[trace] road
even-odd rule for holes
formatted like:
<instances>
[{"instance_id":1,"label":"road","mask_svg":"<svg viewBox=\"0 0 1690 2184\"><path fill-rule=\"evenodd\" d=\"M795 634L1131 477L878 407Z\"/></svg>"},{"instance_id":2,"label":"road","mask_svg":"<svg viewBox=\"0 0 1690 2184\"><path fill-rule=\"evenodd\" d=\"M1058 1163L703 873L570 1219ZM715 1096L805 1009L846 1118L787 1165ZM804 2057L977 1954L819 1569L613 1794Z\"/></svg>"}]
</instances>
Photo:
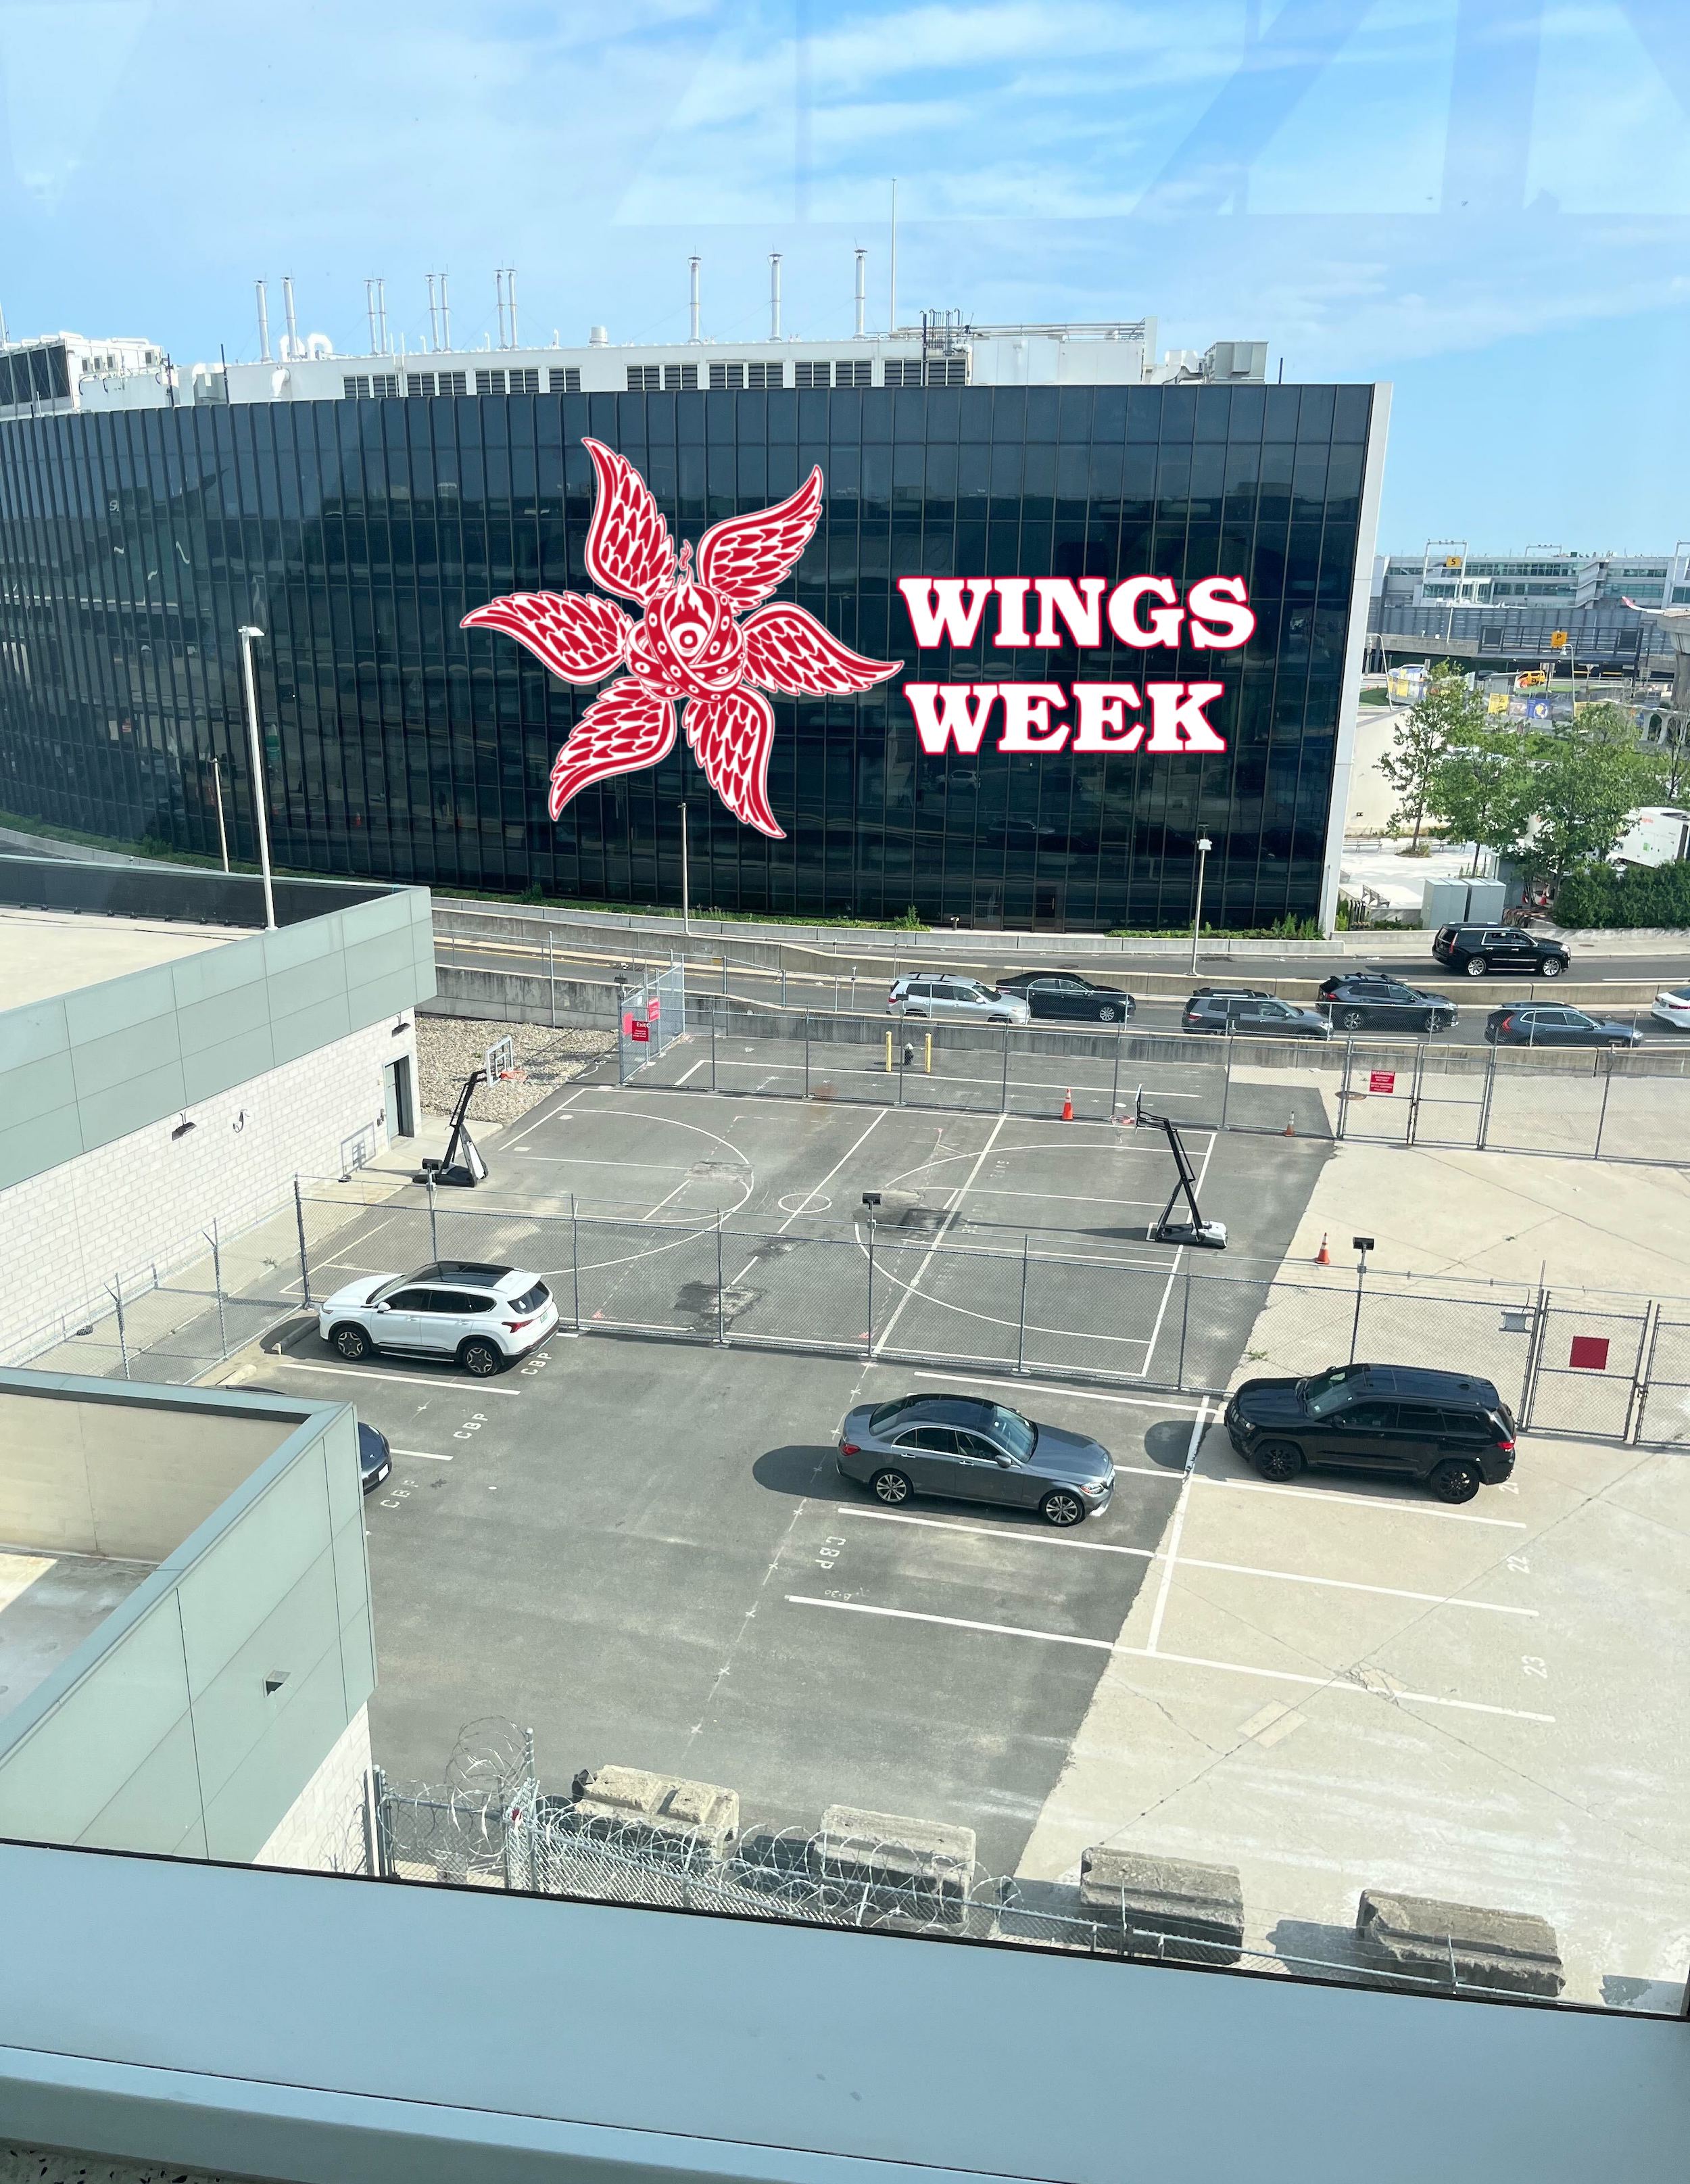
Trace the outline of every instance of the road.
<instances>
[{"instance_id":1,"label":"road","mask_svg":"<svg viewBox=\"0 0 1690 2184\"><path fill-rule=\"evenodd\" d=\"M1493 1008L1530 999L1570 1002L1606 1021L1641 1024L1648 1038L1672 1045L1685 1036L1650 1017L1643 986L1690 983L1690 950L1656 956L1576 956L1571 972L1560 980L1535 982L1501 973L1482 980L1453 978L1432 960L1428 948L1426 961L1390 960L1393 974L1454 999L1461 1011L1459 1022L1442 1038L1459 1044L1482 1045L1485 1021ZM1179 960L1165 955L1133 960L1124 948L1120 961L1088 968L1101 982L1122 984L1137 997L1136 1025L1147 1031L1180 1030L1183 1000L1193 984L1237 983L1301 997L1328 973L1362 968L1354 957L1231 956L1219 948L1202 952L1196 981ZM839 978L749 966L693 963L688 981L700 989L764 1004L817 1011L881 1013L890 981L887 962L931 971L943 965L892 956L892 949L858 964L854 980L846 956ZM448 939L436 934L436 954L442 966L544 976L546 950L509 941ZM620 972L639 976L637 961L625 950L556 946L550 959L557 977L609 984ZM1625 991L1625 1000L1610 1005L1586 989L1604 983ZM1031 967L1024 961L987 965L992 975L1008 976ZM1051 950L1049 967L1064 967L1059 939ZM1383 1035L1414 1035L1401 1027L1386 1026Z\"/></svg>"}]
</instances>

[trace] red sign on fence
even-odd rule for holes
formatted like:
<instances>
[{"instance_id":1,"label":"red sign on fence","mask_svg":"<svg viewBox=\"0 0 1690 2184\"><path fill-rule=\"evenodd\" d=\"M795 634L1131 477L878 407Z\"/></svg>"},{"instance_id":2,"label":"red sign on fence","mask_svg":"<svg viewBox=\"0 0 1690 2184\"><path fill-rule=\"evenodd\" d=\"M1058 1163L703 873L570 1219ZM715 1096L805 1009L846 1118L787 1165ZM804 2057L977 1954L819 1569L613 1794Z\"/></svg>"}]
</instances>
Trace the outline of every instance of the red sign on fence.
<instances>
[{"instance_id":1,"label":"red sign on fence","mask_svg":"<svg viewBox=\"0 0 1690 2184\"><path fill-rule=\"evenodd\" d=\"M1393 1071L1374 1070L1370 1072L1370 1092L1375 1094L1391 1095L1394 1093L1396 1072Z\"/></svg>"},{"instance_id":2,"label":"red sign on fence","mask_svg":"<svg viewBox=\"0 0 1690 2184\"><path fill-rule=\"evenodd\" d=\"M1607 1369L1609 1348L1609 1339L1585 1335L1571 1338L1569 1363L1572 1369L1584 1369L1600 1372Z\"/></svg>"},{"instance_id":3,"label":"red sign on fence","mask_svg":"<svg viewBox=\"0 0 1690 2184\"><path fill-rule=\"evenodd\" d=\"M659 1022L660 1015L660 998L655 995L648 997L646 1005L646 1016L648 1023L655 1023Z\"/></svg>"},{"instance_id":4,"label":"red sign on fence","mask_svg":"<svg viewBox=\"0 0 1690 2184\"><path fill-rule=\"evenodd\" d=\"M630 1039L636 1043L648 1043L652 1035L649 1022L633 1018L630 1018L627 1028Z\"/></svg>"}]
</instances>

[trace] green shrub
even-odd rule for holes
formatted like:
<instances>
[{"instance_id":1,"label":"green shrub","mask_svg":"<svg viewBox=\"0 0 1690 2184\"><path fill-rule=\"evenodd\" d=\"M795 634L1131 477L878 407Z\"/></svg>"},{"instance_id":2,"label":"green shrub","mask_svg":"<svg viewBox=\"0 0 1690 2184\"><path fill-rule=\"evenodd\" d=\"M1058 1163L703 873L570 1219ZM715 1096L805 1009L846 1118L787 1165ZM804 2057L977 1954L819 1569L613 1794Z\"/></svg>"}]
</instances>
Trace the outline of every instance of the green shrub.
<instances>
[{"instance_id":1,"label":"green shrub","mask_svg":"<svg viewBox=\"0 0 1690 2184\"><path fill-rule=\"evenodd\" d=\"M1569 873L1562 882L1555 899L1554 913L1558 923L1570 929L1684 928L1690 926L1690 863L1678 861L1658 866L1637 866L1623 872L1606 863L1594 864Z\"/></svg>"}]
</instances>

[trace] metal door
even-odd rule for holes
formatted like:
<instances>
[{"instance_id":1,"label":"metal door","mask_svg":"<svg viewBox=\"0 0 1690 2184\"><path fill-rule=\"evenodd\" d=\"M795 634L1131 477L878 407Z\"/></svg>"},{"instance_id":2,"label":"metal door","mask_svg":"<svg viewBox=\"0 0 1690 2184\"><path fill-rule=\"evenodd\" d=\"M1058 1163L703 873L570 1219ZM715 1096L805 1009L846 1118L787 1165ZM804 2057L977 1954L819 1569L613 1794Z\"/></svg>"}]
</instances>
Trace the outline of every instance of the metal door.
<instances>
[{"instance_id":1,"label":"metal door","mask_svg":"<svg viewBox=\"0 0 1690 2184\"><path fill-rule=\"evenodd\" d=\"M1603 1440L1626 1440L1642 1393L1649 1317L1647 1306L1633 1313L1590 1310L1551 1295L1546 1298L1541 1320L1537 1357L1522 1425L1524 1430L1584 1434Z\"/></svg>"}]
</instances>

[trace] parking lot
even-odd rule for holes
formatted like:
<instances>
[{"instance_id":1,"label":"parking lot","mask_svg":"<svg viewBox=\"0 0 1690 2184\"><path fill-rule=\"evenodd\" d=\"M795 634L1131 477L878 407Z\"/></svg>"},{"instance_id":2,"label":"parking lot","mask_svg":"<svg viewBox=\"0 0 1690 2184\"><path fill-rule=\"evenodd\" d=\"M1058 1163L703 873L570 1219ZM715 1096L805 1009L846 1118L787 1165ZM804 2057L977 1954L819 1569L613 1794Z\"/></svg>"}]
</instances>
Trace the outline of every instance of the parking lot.
<instances>
[{"instance_id":1,"label":"parking lot","mask_svg":"<svg viewBox=\"0 0 1690 2184\"><path fill-rule=\"evenodd\" d=\"M1690 1956L1684 1763L1690 1709L1665 1666L1684 1636L1690 1490L1674 1457L1560 1441L1524 1444L1516 1483L1463 1509L1341 1478L1270 1488L1232 1456L1207 1403L1131 1386L1131 1349L1126 1384L1083 1386L969 1363L978 1293L946 1295L937 1233L1017 1241L1029 1219L1065 1247L1048 1324L1070 1325L1108 1258L1171 1268L1175 1255L1142 1240L1170 1181L1160 1139L1021 1118L746 1103L582 1085L497 1144L493 1179L504 1203L524 1180L535 1236L571 1191L622 1209L624 1262L601 1278L669 1294L672 1215L721 1216L729 1286L755 1287L731 1240L839 1223L865 1190L909 1190L931 1217L885 1306L889 1345L850 1357L560 1334L542 1355L488 1382L392 1357L343 1368L301 1322L251 1372L275 1384L351 1399L393 1442L395 1473L369 1507L381 1681L371 1709L377 1755L395 1780L439 1780L462 1725L491 1715L534 1728L542 1782L560 1791L581 1767L617 1761L732 1786L749 1819L803 1828L834 1802L975 1826L985 1868L1053 1880L1104 1840L1241 1867L1254 1945L1292 1959L1342 1964L1359 1888L1387 1886L1543 1914L1557 1924L1579 1998L1664 2008ZM853 1401L966 1384L1110 1447L1120 1479L1110 1509L1070 1535L1003 1512L930 1502L887 1513L834 1470L834 1429ZM1205 1206L1265 1262L1282 1251L1329 1146L1193 1135ZM416 1212L390 1205L349 1225L342 1266L403 1267L428 1256ZM1213 1339L1243 1358L1253 1331L1243 1307ZM914 1328L931 1362L885 1356Z\"/></svg>"}]
</instances>

